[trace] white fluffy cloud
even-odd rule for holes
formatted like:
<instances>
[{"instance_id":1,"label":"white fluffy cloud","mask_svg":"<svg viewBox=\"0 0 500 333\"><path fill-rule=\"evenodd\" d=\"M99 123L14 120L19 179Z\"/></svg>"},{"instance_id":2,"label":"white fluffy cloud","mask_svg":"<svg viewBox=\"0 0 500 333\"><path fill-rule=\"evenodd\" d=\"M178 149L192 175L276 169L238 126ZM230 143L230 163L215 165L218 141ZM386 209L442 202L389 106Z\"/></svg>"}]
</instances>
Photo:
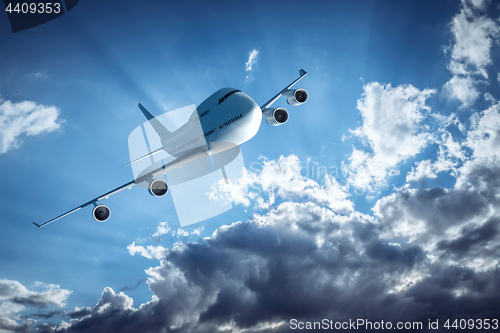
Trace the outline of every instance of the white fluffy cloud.
<instances>
[{"instance_id":1,"label":"white fluffy cloud","mask_svg":"<svg viewBox=\"0 0 500 333\"><path fill-rule=\"evenodd\" d=\"M161 259L164 255L166 250L164 247L160 246L152 246L150 245L145 247L140 245L136 245L134 241L133 243L128 245L127 249L131 255L139 254L140 255L146 258L151 259Z\"/></svg>"},{"instance_id":2,"label":"white fluffy cloud","mask_svg":"<svg viewBox=\"0 0 500 333\"><path fill-rule=\"evenodd\" d=\"M426 100L436 91L431 89L420 90L411 85L393 87L389 84L383 85L377 82L373 82L364 86L364 92L362 98L358 100L357 107L361 114L363 124L351 132L366 141L373 152L367 152L354 148L349 160L347 167L349 182L356 187L365 190L374 190L385 184L386 178L399 172L395 168L399 163L418 154L431 138L422 121L431 110L426 104Z\"/></svg>"},{"instance_id":3,"label":"white fluffy cloud","mask_svg":"<svg viewBox=\"0 0 500 333\"><path fill-rule=\"evenodd\" d=\"M461 76L455 75L444 85L444 89L445 93L447 93L449 97L457 99L461 101L464 106L472 105L477 98L478 98L480 94L476 87L477 81L468 76Z\"/></svg>"},{"instance_id":4,"label":"white fluffy cloud","mask_svg":"<svg viewBox=\"0 0 500 333\"><path fill-rule=\"evenodd\" d=\"M416 163L416 167L411 170L408 174L406 180L408 182L417 181L421 181L425 179L426 178L436 178L437 176L432 169L432 164L430 160L423 160Z\"/></svg>"},{"instance_id":5,"label":"white fluffy cloud","mask_svg":"<svg viewBox=\"0 0 500 333\"><path fill-rule=\"evenodd\" d=\"M488 187L494 188L498 178L495 173L488 171L491 167L500 165L500 103L497 103L481 113L475 114L471 116L471 129L467 132L467 137L463 145L471 149L472 153L470 158L459 169L460 173L457 179L456 188L470 188L472 183L471 179L476 182L475 188L482 191L489 191ZM477 181L476 173L485 172L489 174L484 176L492 179L481 183Z\"/></svg>"},{"instance_id":6,"label":"white fluffy cloud","mask_svg":"<svg viewBox=\"0 0 500 333\"><path fill-rule=\"evenodd\" d=\"M458 174L458 167L466 161L468 157L463 140L456 139L446 127L451 126L456 127L456 129L460 129L464 126L451 114L449 121L439 124L438 133L441 135L435 135L432 142L438 146L437 155L433 158L428 159L415 162L415 166L407 174L405 187L410 187L413 182L419 182L421 185L425 179L433 179L437 178L439 173L447 172L454 176Z\"/></svg>"},{"instance_id":7,"label":"white fluffy cloud","mask_svg":"<svg viewBox=\"0 0 500 333\"><path fill-rule=\"evenodd\" d=\"M302 175L303 166L297 156L291 155L286 157L282 156L277 160L270 160L262 159L261 168L256 172L245 170L244 174L234 182L227 183L223 181L219 182L211 194L212 198L222 200L229 198L237 204L250 205L250 199L256 198L256 207L267 209L271 208L277 199L296 200L307 200L320 205L326 206L338 213L344 214L354 211L354 204L349 200L346 187L342 186L332 177L325 175L321 184L314 180Z\"/></svg>"},{"instance_id":8,"label":"white fluffy cloud","mask_svg":"<svg viewBox=\"0 0 500 333\"><path fill-rule=\"evenodd\" d=\"M451 31L453 35L453 43L451 47L451 58L449 66L449 70L453 75L452 79L445 84L444 89L445 93L451 98L457 99L461 101L463 106L468 106L472 105L479 95L477 87L484 79L488 78L487 67L492 64L491 53L491 47L494 40L499 37L500 29L500 25L483 13L488 7L488 1L472 1L462 0L462 7L459 13L453 18L451 26Z\"/></svg>"},{"instance_id":9,"label":"white fluffy cloud","mask_svg":"<svg viewBox=\"0 0 500 333\"><path fill-rule=\"evenodd\" d=\"M12 149L19 147L22 135L32 136L47 132L52 132L60 127L61 121L58 117L59 115L59 109L54 106L46 106L30 101L23 101L18 103L14 103L10 101L4 101L0 100L0 153L5 153Z\"/></svg>"},{"instance_id":10,"label":"white fluffy cloud","mask_svg":"<svg viewBox=\"0 0 500 333\"><path fill-rule=\"evenodd\" d=\"M245 68L246 72L249 72L245 79L247 83L253 80L253 76L252 73L253 67L257 61L258 53L259 55L259 50L255 49L254 49L249 52L249 57L245 65Z\"/></svg>"},{"instance_id":11,"label":"white fluffy cloud","mask_svg":"<svg viewBox=\"0 0 500 333\"><path fill-rule=\"evenodd\" d=\"M245 65L246 72L247 71L252 71L253 69L253 65L256 63L258 54L259 54L259 50L254 49L249 52L249 56L248 60Z\"/></svg>"},{"instance_id":12,"label":"white fluffy cloud","mask_svg":"<svg viewBox=\"0 0 500 333\"><path fill-rule=\"evenodd\" d=\"M492 18L481 15L482 11L486 9L486 2L482 2L482 4L474 6L470 5L469 1L463 1L461 10L453 19L451 28L454 38L454 43L452 47L450 69L453 74L464 74L475 73L487 78L488 76L486 67L492 63L490 51L492 45L493 39L497 37L499 32L499 27Z\"/></svg>"},{"instance_id":13,"label":"white fluffy cloud","mask_svg":"<svg viewBox=\"0 0 500 333\"><path fill-rule=\"evenodd\" d=\"M476 114L472 116L471 129L468 133L467 140L465 145L472 149L475 158L496 158L500 157L500 104L498 103L485 110L483 113Z\"/></svg>"}]
</instances>

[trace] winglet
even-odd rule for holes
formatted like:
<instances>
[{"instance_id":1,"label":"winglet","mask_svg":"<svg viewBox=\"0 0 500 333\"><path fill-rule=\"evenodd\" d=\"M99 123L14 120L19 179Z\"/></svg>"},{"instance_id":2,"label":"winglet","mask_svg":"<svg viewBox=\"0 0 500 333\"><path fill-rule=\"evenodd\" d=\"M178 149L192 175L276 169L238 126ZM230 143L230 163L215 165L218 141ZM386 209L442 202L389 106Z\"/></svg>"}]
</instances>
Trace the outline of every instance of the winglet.
<instances>
[{"instance_id":1,"label":"winglet","mask_svg":"<svg viewBox=\"0 0 500 333\"><path fill-rule=\"evenodd\" d=\"M42 226L34 222L32 223L39 228Z\"/></svg>"},{"instance_id":2,"label":"winglet","mask_svg":"<svg viewBox=\"0 0 500 333\"><path fill-rule=\"evenodd\" d=\"M300 76L294 81L287 86L277 94L264 104L261 106L261 110L264 111L264 109L268 108L269 107L280 97L289 89L305 76L307 73L304 69L300 69L299 72Z\"/></svg>"}]
</instances>

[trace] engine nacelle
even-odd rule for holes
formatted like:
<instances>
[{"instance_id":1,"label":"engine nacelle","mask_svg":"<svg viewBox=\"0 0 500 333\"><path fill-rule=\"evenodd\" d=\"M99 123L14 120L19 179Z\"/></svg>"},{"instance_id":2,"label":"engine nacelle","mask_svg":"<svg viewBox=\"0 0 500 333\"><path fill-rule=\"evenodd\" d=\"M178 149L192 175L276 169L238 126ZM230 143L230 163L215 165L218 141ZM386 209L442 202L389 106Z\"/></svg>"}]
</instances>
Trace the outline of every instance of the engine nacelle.
<instances>
[{"instance_id":1,"label":"engine nacelle","mask_svg":"<svg viewBox=\"0 0 500 333\"><path fill-rule=\"evenodd\" d=\"M99 222L104 222L109 219L110 215L110 209L105 205L99 205L95 206L92 213L95 220Z\"/></svg>"},{"instance_id":2,"label":"engine nacelle","mask_svg":"<svg viewBox=\"0 0 500 333\"><path fill-rule=\"evenodd\" d=\"M157 197L161 197L167 194L169 188L165 180L161 179L155 179L150 183L149 188L149 192L152 196Z\"/></svg>"},{"instance_id":3,"label":"engine nacelle","mask_svg":"<svg viewBox=\"0 0 500 333\"><path fill-rule=\"evenodd\" d=\"M264 109L263 114L266 118L267 123L273 126L277 126L282 125L287 122L288 118L289 118L288 113L288 112L285 108L279 107L277 108L268 108Z\"/></svg>"},{"instance_id":4,"label":"engine nacelle","mask_svg":"<svg viewBox=\"0 0 500 333\"><path fill-rule=\"evenodd\" d=\"M290 105L295 106L300 105L306 102L308 98L308 95L305 89L291 89L291 90L287 90L284 94L285 97L287 97L287 103Z\"/></svg>"}]
</instances>

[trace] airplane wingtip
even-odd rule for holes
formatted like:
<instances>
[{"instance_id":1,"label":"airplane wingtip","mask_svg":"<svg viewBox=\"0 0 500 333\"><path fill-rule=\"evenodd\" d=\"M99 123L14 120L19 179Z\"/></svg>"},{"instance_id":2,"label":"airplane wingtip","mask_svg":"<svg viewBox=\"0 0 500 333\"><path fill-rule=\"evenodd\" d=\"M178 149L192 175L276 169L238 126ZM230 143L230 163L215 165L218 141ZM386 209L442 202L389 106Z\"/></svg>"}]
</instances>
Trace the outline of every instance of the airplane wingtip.
<instances>
[{"instance_id":1,"label":"airplane wingtip","mask_svg":"<svg viewBox=\"0 0 500 333\"><path fill-rule=\"evenodd\" d=\"M34 222L32 223L39 228L42 226Z\"/></svg>"}]
</instances>

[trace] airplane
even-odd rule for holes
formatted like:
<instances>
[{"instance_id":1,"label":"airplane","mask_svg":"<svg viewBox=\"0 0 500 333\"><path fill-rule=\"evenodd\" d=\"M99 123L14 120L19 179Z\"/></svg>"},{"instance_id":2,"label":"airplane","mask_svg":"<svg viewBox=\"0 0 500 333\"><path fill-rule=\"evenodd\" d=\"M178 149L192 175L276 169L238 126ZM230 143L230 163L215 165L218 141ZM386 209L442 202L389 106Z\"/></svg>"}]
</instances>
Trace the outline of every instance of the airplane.
<instances>
[{"instance_id":1,"label":"airplane","mask_svg":"<svg viewBox=\"0 0 500 333\"><path fill-rule=\"evenodd\" d=\"M279 126L285 124L290 116L284 107L270 108L281 96L286 96L288 105L297 106L307 101L308 95L305 89L290 89L308 73L300 68L298 78L284 88L261 106L246 94L238 89L228 88L221 89L211 95L196 108L186 123L172 133L140 103L137 105L161 140L161 147L127 164L132 164L164 151L175 158L172 162L160 165L153 164L135 177L135 179L124 184L44 223L40 224L33 222L34 225L40 228L90 205L94 205L92 213L95 220L99 222L105 222L110 216L110 210L105 204L97 204L97 202L132 186L142 184L146 184L151 195L155 197L162 197L167 194L169 187L166 181L162 177L166 172L177 169L194 162L210 154L216 154L238 146L254 137L260 128L262 117L266 117L266 122L273 126ZM195 143L199 138L189 139L190 127L197 120L201 126L206 145L200 146ZM179 145L184 140L186 144Z\"/></svg>"}]
</instances>

